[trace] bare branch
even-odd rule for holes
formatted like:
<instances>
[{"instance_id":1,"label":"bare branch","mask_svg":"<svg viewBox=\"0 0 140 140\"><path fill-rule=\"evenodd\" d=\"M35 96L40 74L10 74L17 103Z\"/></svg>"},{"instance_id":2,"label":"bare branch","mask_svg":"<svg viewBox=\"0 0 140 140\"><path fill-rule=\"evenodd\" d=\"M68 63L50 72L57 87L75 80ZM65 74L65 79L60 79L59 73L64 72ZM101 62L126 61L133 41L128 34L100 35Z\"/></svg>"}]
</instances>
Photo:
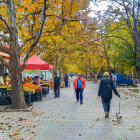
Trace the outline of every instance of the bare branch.
<instances>
[{"instance_id":1,"label":"bare branch","mask_svg":"<svg viewBox=\"0 0 140 140\"><path fill-rule=\"evenodd\" d=\"M0 56L0 63L4 66L10 70L10 66L8 62L5 61L1 55Z\"/></svg>"},{"instance_id":2,"label":"bare branch","mask_svg":"<svg viewBox=\"0 0 140 140\"><path fill-rule=\"evenodd\" d=\"M130 18L128 14L128 11L124 2L123 0L123 2L124 6L127 18L127 24L131 32L133 31L133 27L132 27Z\"/></svg>"},{"instance_id":3,"label":"bare branch","mask_svg":"<svg viewBox=\"0 0 140 140\"><path fill-rule=\"evenodd\" d=\"M121 37L117 36L104 36L105 38L108 37L113 37L118 38L125 41L127 43L133 54L134 57L135 55L135 53L133 49L131 44L125 39Z\"/></svg>"},{"instance_id":4,"label":"bare branch","mask_svg":"<svg viewBox=\"0 0 140 140\"><path fill-rule=\"evenodd\" d=\"M0 20L3 21L4 25L5 25L9 32L10 34L11 32L11 30L4 18L3 19L2 15L0 15Z\"/></svg>"},{"instance_id":5,"label":"bare branch","mask_svg":"<svg viewBox=\"0 0 140 140\"><path fill-rule=\"evenodd\" d=\"M48 31L50 30L44 31L43 30L42 34L55 32L56 31L61 29L65 26L64 25L63 23L62 26L53 30ZM24 46L25 48L25 44L29 41L36 38L38 36L36 35L30 38L26 39L20 48L20 51Z\"/></svg>"},{"instance_id":6,"label":"bare branch","mask_svg":"<svg viewBox=\"0 0 140 140\"><path fill-rule=\"evenodd\" d=\"M17 24L17 28L20 24L22 24L23 21L30 15L36 15L41 13L42 11L43 10L38 10L40 11L36 11L31 13L26 14ZM52 4L53 3L49 4L46 6L45 12ZM47 1L48 1L49 0L47 0Z\"/></svg>"},{"instance_id":7,"label":"bare branch","mask_svg":"<svg viewBox=\"0 0 140 140\"><path fill-rule=\"evenodd\" d=\"M75 61L77 65L78 68L84 71L88 71L94 75L94 73L90 70L88 68L84 69L80 67L76 59L75 60Z\"/></svg>"},{"instance_id":8,"label":"bare branch","mask_svg":"<svg viewBox=\"0 0 140 140\"><path fill-rule=\"evenodd\" d=\"M42 15L39 29L39 32L34 41L31 45L25 57L23 62L24 62L21 68L21 70L22 72L27 64L27 61L31 52L32 52L33 48L35 47L39 40L41 36L43 27L45 21L45 17L46 5L46 0L43 0L42 9Z\"/></svg>"},{"instance_id":9,"label":"bare branch","mask_svg":"<svg viewBox=\"0 0 140 140\"><path fill-rule=\"evenodd\" d=\"M36 38L37 35L34 36L30 38L26 39L20 48L21 51L25 46L25 45L28 41L32 41L31 40Z\"/></svg>"},{"instance_id":10,"label":"bare branch","mask_svg":"<svg viewBox=\"0 0 140 140\"><path fill-rule=\"evenodd\" d=\"M17 28L20 24L22 24L23 21L30 15L34 15L38 14L42 12L42 10L38 11L31 13L26 14L17 24Z\"/></svg>"},{"instance_id":11,"label":"bare branch","mask_svg":"<svg viewBox=\"0 0 140 140\"><path fill-rule=\"evenodd\" d=\"M62 26L53 30L48 31L50 30L44 31L43 30L42 34L55 32L56 31L61 29L65 26L64 25L63 23Z\"/></svg>"},{"instance_id":12,"label":"bare branch","mask_svg":"<svg viewBox=\"0 0 140 140\"><path fill-rule=\"evenodd\" d=\"M6 38L8 37L3 34L0 34L0 37L3 38L4 41L8 42L10 41Z\"/></svg>"},{"instance_id":13,"label":"bare branch","mask_svg":"<svg viewBox=\"0 0 140 140\"><path fill-rule=\"evenodd\" d=\"M36 35L30 38L26 39L20 48L20 51L24 46L25 48L25 44L29 41L36 38L38 36ZM55 31L59 30L63 28L64 24L62 24L62 26L53 30L48 31L50 30L44 31L43 30L42 34L55 32Z\"/></svg>"}]
</instances>

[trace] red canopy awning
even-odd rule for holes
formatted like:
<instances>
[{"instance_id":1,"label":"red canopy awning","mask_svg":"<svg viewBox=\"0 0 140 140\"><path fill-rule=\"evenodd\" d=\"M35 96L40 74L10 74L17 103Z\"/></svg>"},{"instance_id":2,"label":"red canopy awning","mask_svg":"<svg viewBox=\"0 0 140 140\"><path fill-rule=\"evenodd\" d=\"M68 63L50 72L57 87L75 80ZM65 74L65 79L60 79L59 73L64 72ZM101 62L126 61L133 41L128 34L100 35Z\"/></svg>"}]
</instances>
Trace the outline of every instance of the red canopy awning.
<instances>
[{"instance_id":1,"label":"red canopy awning","mask_svg":"<svg viewBox=\"0 0 140 140\"><path fill-rule=\"evenodd\" d=\"M53 66L49 64L42 60L35 54L36 55L34 55L28 59L27 66L26 65L25 69L53 69ZM21 62L20 64L22 67L23 62Z\"/></svg>"}]
</instances>

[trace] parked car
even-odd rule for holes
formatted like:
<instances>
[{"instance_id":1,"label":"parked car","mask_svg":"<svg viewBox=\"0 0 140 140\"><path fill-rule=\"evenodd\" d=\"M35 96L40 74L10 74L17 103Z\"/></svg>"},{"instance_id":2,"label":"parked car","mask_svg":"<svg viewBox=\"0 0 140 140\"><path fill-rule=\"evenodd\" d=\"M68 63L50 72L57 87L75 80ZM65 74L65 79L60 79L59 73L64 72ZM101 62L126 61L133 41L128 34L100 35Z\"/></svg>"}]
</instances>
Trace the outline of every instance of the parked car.
<instances>
[{"instance_id":1,"label":"parked car","mask_svg":"<svg viewBox=\"0 0 140 140\"><path fill-rule=\"evenodd\" d=\"M130 77L124 76L121 74L116 73L115 75L117 76L117 82L116 80L117 85L123 84L132 85L133 83L133 79L128 78ZM136 81L136 85L138 83L137 79Z\"/></svg>"}]
</instances>

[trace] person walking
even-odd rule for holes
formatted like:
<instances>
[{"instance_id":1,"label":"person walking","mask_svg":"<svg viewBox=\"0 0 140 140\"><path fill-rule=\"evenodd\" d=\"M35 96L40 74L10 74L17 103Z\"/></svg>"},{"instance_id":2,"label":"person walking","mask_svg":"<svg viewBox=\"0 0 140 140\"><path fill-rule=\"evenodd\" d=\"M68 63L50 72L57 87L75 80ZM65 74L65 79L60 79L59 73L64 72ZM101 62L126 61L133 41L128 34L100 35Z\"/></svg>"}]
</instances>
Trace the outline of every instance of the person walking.
<instances>
[{"instance_id":1,"label":"person walking","mask_svg":"<svg viewBox=\"0 0 140 140\"><path fill-rule=\"evenodd\" d=\"M81 77L81 73L80 75L79 73L78 78L77 77L74 81L74 90L75 88L77 102L79 102L79 95L80 97L80 104L83 104L83 91L86 85L85 79Z\"/></svg>"},{"instance_id":2,"label":"person walking","mask_svg":"<svg viewBox=\"0 0 140 140\"><path fill-rule=\"evenodd\" d=\"M117 79L117 77L114 72L111 76L111 77L113 81L113 85L114 83L115 88L117 88L117 83L116 85Z\"/></svg>"},{"instance_id":3,"label":"person walking","mask_svg":"<svg viewBox=\"0 0 140 140\"><path fill-rule=\"evenodd\" d=\"M65 87L68 87L68 75L66 73L64 79L65 83Z\"/></svg>"},{"instance_id":4,"label":"person walking","mask_svg":"<svg viewBox=\"0 0 140 140\"><path fill-rule=\"evenodd\" d=\"M60 96L60 79L57 75L57 73L55 73L54 78L54 90L55 98L59 98Z\"/></svg>"},{"instance_id":5,"label":"person walking","mask_svg":"<svg viewBox=\"0 0 140 140\"><path fill-rule=\"evenodd\" d=\"M102 97L101 98L105 114L105 118L109 118L110 109L110 105L112 97L112 90L113 90L115 94L119 97L120 97L120 96L115 87L114 86L112 79L110 79L110 76L108 72L105 72L103 75L103 77L100 83L98 93L98 98Z\"/></svg>"}]
</instances>

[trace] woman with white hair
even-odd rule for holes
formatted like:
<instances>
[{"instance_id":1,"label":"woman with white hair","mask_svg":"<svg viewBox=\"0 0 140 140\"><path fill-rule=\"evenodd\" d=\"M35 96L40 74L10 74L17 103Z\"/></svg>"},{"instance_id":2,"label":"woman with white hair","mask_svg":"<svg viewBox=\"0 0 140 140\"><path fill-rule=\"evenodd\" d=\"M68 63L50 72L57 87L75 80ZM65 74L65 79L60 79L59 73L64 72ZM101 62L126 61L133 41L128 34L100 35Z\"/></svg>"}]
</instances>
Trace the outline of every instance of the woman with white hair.
<instances>
[{"instance_id":1,"label":"woman with white hair","mask_svg":"<svg viewBox=\"0 0 140 140\"><path fill-rule=\"evenodd\" d=\"M110 76L108 72L105 72L103 75L103 77L100 83L99 88L98 95L99 99L101 97L102 102L105 114L105 118L109 118L110 107L110 103L112 98L112 90L113 90L115 94L119 97L120 97L120 96L115 87L114 86L112 79L110 79Z\"/></svg>"}]
</instances>

